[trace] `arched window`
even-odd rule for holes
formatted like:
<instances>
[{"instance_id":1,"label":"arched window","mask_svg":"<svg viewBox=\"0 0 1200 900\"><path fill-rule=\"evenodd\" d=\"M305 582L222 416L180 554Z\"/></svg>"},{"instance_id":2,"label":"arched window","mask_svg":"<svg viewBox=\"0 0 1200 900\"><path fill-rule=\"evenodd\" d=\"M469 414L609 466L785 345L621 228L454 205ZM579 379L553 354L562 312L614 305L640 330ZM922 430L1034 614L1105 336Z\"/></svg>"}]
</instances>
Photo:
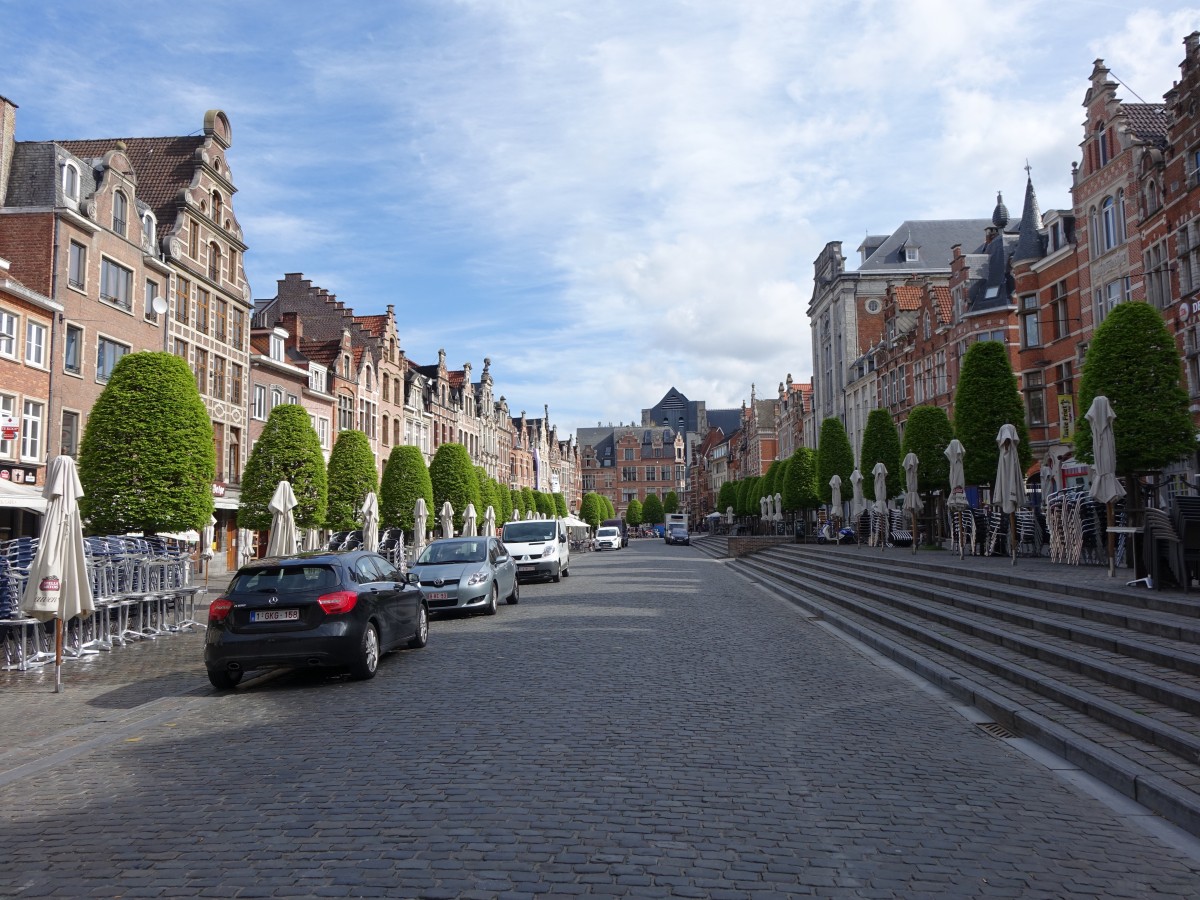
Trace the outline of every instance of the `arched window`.
<instances>
[{"instance_id":1,"label":"arched window","mask_svg":"<svg viewBox=\"0 0 1200 900\"><path fill-rule=\"evenodd\" d=\"M215 241L209 244L208 273L209 279L215 282L220 282L222 268L221 263L222 254L219 246Z\"/></svg>"},{"instance_id":2,"label":"arched window","mask_svg":"<svg viewBox=\"0 0 1200 900\"><path fill-rule=\"evenodd\" d=\"M1117 234L1115 203L1111 197L1106 197L1102 203L1101 212L1103 223L1103 232L1104 238L1103 249L1107 251L1112 250L1118 244Z\"/></svg>"},{"instance_id":3,"label":"arched window","mask_svg":"<svg viewBox=\"0 0 1200 900\"><path fill-rule=\"evenodd\" d=\"M381 378L382 399L385 403L390 401L390 379L386 377Z\"/></svg>"},{"instance_id":4,"label":"arched window","mask_svg":"<svg viewBox=\"0 0 1200 900\"><path fill-rule=\"evenodd\" d=\"M142 222L144 238L144 242L152 247L156 241L156 221L153 215L150 211L146 211L142 217Z\"/></svg>"},{"instance_id":5,"label":"arched window","mask_svg":"<svg viewBox=\"0 0 1200 900\"><path fill-rule=\"evenodd\" d=\"M382 441L383 445L387 446L389 442L389 415L384 414L382 418Z\"/></svg>"},{"instance_id":6,"label":"arched window","mask_svg":"<svg viewBox=\"0 0 1200 900\"><path fill-rule=\"evenodd\" d=\"M1101 246L1099 226L1099 219L1097 210L1094 206L1090 209L1089 216L1089 242L1091 254L1094 257L1099 255Z\"/></svg>"},{"instance_id":7,"label":"arched window","mask_svg":"<svg viewBox=\"0 0 1200 900\"><path fill-rule=\"evenodd\" d=\"M1127 240L1126 227L1126 212L1125 195L1123 189L1119 189L1117 194L1116 207L1116 217L1117 215L1116 228L1118 242L1123 244Z\"/></svg>"},{"instance_id":8,"label":"arched window","mask_svg":"<svg viewBox=\"0 0 1200 900\"><path fill-rule=\"evenodd\" d=\"M213 220L219 227L222 225L223 199L219 191L215 190L211 194L212 206L212 216Z\"/></svg>"},{"instance_id":9,"label":"arched window","mask_svg":"<svg viewBox=\"0 0 1200 900\"><path fill-rule=\"evenodd\" d=\"M112 230L117 234L123 236L126 234L126 228L128 209L128 202L124 192L117 190L113 196L113 205Z\"/></svg>"},{"instance_id":10,"label":"arched window","mask_svg":"<svg viewBox=\"0 0 1200 900\"><path fill-rule=\"evenodd\" d=\"M74 163L68 162L63 164L62 177L62 187L65 197L70 200L76 201L79 199L80 185L80 180L79 171Z\"/></svg>"},{"instance_id":11,"label":"arched window","mask_svg":"<svg viewBox=\"0 0 1200 900\"><path fill-rule=\"evenodd\" d=\"M1152 178L1147 182L1144 194L1145 210L1147 215L1154 213L1159 209L1159 200L1157 184Z\"/></svg>"}]
</instances>

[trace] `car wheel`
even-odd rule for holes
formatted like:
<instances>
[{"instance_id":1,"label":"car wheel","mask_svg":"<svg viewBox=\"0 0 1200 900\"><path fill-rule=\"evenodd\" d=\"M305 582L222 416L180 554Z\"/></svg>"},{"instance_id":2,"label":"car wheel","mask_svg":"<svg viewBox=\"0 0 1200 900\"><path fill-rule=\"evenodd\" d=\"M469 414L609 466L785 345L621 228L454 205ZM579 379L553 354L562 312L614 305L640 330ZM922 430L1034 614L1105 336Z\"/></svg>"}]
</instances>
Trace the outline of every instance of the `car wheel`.
<instances>
[{"instance_id":1,"label":"car wheel","mask_svg":"<svg viewBox=\"0 0 1200 900\"><path fill-rule=\"evenodd\" d=\"M243 672L239 670L216 669L208 668L207 672L209 680L213 687L219 690L232 690L242 680Z\"/></svg>"},{"instance_id":2,"label":"car wheel","mask_svg":"<svg viewBox=\"0 0 1200 900\"><path fill-rule=\"evenodd\" d=\"M429 613L424 603L420 603L418 611L417 628L415 633L408 643L408 647L412 649L419 649L427 646L429 631Z\"/></svg>"},{"instance_id":3,"label":"car wheel","mask_svg":"<svg viewBox=\"0 0 1200 900\"><path fill-rule=\"evenodd\" d=\"M507 603L511 605L519 604L519 581L514 575L513 588L511 593L507 599Z\"/></svg>"},{"instance_id":4,"label":"car wheel","mask_svg":"<svg viewBox=\"0 0 1200 900\"><path fill-rule=\"evenodd\" d=\"M374 677L378 667L380 656L380 644L378 632L374 623L368 622L364 629L360 647L360 656L350 667L350 675L357 680L366 680Z\"/></svg>"},{"instance_id":5,"label":"car wheel","mask_svg":"<svg viewBox=\"0 0 1200 900\"><path fill-rule=\"evenodd\" d=\"M563 577L569 577L570 573L569 566L568 567L562 570L562 573Z\"/></svg>"},{"instance_id":6,"label":"car wheel","mask_svg":"<svg viewBox=\"0 0 1200 900\"><path fill-rule=\"evenodd\" d=\"M552 581L557 583L561 581L562 574L560 570L556 569L552 576Z\"/></svg>"},{"instance_id":7,"label":"car wheel","mask_svg":"<svg viewBox=\"0 0 1200 900\"><path fill-rule=\"evenodd\" d=\"M498 586L494 581L490 587L488 601L484 609L484 615L496 615L498 607Z\"/></svg>"}]
</instances>

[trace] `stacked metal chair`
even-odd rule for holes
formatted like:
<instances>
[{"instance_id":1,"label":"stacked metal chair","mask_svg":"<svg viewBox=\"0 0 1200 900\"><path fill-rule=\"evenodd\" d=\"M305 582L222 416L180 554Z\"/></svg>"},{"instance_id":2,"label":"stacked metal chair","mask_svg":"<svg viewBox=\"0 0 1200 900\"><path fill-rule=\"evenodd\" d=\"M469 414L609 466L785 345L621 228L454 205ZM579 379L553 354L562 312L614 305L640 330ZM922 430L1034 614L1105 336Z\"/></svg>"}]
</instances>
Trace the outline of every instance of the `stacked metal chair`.
<instances>
[{"instance_id":1,"label":"stacked metal chair","mask_svg":"<svg viewBox=\"0 0 1200 900\"><path fill-rule=\"evenodd\" d=\"M23 615L20 609L21 600L29 575L29 570L37 550L38 539L25 537L0 543L0 626L3 630L4 656L4 668L24 670L41 665L54 657L48 646L46 629L40 621Z\"/></svg>"}]
</instances>

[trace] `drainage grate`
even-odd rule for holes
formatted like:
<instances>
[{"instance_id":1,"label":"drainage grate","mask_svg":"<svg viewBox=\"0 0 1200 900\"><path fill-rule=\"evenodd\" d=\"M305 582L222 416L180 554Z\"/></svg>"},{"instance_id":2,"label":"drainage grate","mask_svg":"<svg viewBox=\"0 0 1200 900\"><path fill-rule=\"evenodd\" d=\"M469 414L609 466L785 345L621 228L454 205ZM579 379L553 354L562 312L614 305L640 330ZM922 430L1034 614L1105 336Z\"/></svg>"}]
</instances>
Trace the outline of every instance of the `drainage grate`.
<instances>
[{"instance_id":1,"label":"drainage grate","mask_svg":"<svg viewBox=\"0 0 1200 900\"><path fill-rule=\"evenodd\" d=\"M977 723L980 728L992 736L1002 739L1012 739L1017 736L1003 726L995 722L984 722L982 723Z\"/></svg>"}]
</instances>

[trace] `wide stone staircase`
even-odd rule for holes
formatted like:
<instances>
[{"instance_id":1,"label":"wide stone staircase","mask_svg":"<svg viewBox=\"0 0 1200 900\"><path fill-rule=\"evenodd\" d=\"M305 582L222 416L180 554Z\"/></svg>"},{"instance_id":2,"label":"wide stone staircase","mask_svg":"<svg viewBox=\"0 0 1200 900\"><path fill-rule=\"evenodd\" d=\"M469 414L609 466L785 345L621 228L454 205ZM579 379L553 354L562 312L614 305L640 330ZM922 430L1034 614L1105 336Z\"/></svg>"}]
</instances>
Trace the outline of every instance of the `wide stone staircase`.
<instances>
[{"instance_id":1,"label":"wide stone staircase","mask_svg":"<svg viewBox=\"0 0 1200 900\"><path fill-rule=\"evenodd\" d=\"M982 711L1000 727L1043 746L1193 834L1200 835L1200 596L1129 588L1101 573L1032 560L1013 566L1006 560L959 558L948 553L805 545L784 545L728 561L729 566ZM723 558L728 550L722 537L708 537L693 544L700 553Z\"/></svg>"}]
</instances>

